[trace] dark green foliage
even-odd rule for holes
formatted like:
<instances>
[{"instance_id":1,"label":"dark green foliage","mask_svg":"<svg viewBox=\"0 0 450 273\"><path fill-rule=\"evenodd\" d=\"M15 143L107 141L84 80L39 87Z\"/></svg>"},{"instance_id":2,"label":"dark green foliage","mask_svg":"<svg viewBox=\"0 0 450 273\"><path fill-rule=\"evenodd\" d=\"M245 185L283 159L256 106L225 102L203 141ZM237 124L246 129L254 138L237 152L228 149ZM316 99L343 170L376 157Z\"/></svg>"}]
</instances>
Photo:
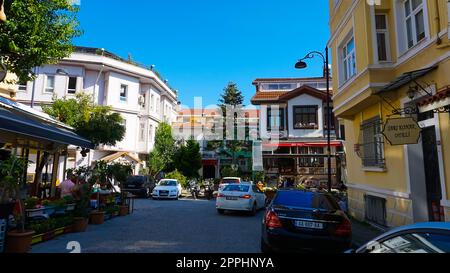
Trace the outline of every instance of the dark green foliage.
<instances>
[{"instance_id":1,"label":"dark green foliage","mask_svg":"<svg viewBox=\"0 0 450 273\"><path fill-rule=\"evenodd\" d=\"M198 142L193 139L191 139L186 142L186 145L181 145L174 155L174 162L175 168L179 170L182 174L188 178L199 178L198 170L202 167L202 157L200 153L200 147Z\"/></svg>"},{"instance_id":2,"label":"dark green foliage","mask_svg":"<svg viewBox=\"0 0 450 273\"><path fill-rule=\"evenodd\" d=\"M69 55L73 50L72 43L72 39L80 35L81 33L78 28L78 22L76 16L78 8L74 6L68 0L54 0L50 1L42 0L5 0L5 12L7 15L7 21L0 24L0 55L9 57L5 64L9 71L15 73L22 81L31 80L32 69L41 65L56 63L61 59Z\"/></svg>"},{"instance_id":3,"label":"dark green foliage","mask_svg":"<svg viewBox=\"0 0 450 273\"><path fill-rule=\"evenodd\" d=\"M114 146L117 142L122 140L125 135L126 129L123 124L123 119L118 113L112 112L111 107L95 105L90 95L84 93L80 93L74 98L69 98L55 99L51 106L43 106L43 111L58 120L74 128L76 133L91 141L96 146L101 144Z\"/></svg>"}]
</instances>

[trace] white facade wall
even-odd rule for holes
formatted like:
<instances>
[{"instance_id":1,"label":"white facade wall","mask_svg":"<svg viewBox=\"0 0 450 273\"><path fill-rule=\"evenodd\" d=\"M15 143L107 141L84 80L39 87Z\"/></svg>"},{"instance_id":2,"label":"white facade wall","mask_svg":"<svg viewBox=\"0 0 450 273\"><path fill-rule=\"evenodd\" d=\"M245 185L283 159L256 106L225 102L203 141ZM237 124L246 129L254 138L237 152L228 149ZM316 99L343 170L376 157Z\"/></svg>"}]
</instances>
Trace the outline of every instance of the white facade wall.
<instances>
[{"instance_id":1,"label":"white facade wall","mask_svg":"<svg viewBox=\"0 0 450 273\"><path fill-rule=\"evenodd\" d=\"M148 154L154 148L155 133L159 123L166 120L170 123L176 120L177 112L176 113L177 100L166 93L171 91L162 82L159 78L151 78L155 75L151 71L112 59L95 55L75 53L69 58L65 59L58 65L47 65L37 69L38 76L34 86L34 95L35 109L41 110L41 104L51 104L54 98L75 97L75 94L67 94L69 77L77 77L76 92L85 92L89 94L95 94L94 100L97 104L110 106L125 119L126 127L125 138L114 147L106 146L99 147L98 151L92 151L86 158L82 158L78 151L75 162L69 164L75 166L86 165L93 161L98 160L114 152L123 151L132 153L136 156ZM27 82L27 90L17 92L17 100L28 105L32 102L33 82ZM46 82L49 76L55 76L54 89L52 93L46 92ZM120 100L121 85L127 86L126 100ZM57 69L64 69L69 75L57 74ZM145 96L145 108L141 106L140 96ZM141 123L144 124L144 137L142 140L140 128ZM93 65L89 64L95 59L104 63ZM33 163L29 170L35 168Z\"/></svg>"},{"instance_id":2,"label":"white facade wall","mask_svg":"<svg viewBox=\"0 0 450 273\"><path fill-rule=\"evenodd\" d=\"M323 137L324 135L323 131L324 127L323 102L322 100L311 96L306 94L303 94L288 101L288 118L289 138L306 138ZM319 129L315 130L294 130L294 115L293 110L294 106L318 106L318 121Z\"/></svg>"}]
</instances>

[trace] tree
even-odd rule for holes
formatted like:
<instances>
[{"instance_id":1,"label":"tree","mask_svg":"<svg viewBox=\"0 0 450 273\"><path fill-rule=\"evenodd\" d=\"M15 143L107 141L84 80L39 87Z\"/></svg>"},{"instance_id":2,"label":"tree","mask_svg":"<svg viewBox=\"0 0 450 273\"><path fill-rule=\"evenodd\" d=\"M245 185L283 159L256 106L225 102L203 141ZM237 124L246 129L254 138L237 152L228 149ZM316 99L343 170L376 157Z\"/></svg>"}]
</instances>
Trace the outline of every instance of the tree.
<instances>
[{"instance_id":1,"label":"tree","mask_svg":"<svg viewBox=\"0 0 450 273\"><path fill-rule=\"evenodd\" d=\"M155 145L154 149L158 154L161 158L165 166L165 167L173 161L173 157L175 152L175 140L173 137L172 130L171 126L167 123L163 122L164 123L160 123L155 133Z\"/></svg>"},{"instance_id":2,"label":"tree","mask_svg":"<svg viewBox=\"0 0 450 273\"><path fill-rule=\"evenodd\" d=\"M223 118L224 137L225 145L222 145L230 151L232 155L232 163L236 165L236 153L244 149L247 145L246 141L241 140L237 140L237 130L238 124L237 120L240 116L240 112L238 108L243 106L244 97L243 97L242 93L234 82L229 82L226 88L225 86L221 99L219 99L219 106L222 108ZM227 140L227 134L230 130L230 125L234 127L234 134L232 140ZM237 114L230 117L230 114L226 112L227 107L231 107L237 110Z\"/></svg>"},{"instance_id":3,"label":"tree","mask_svg":"<svg viewBox=\"0 0 450 273\"><path fill-rule=\"evenodd\" d=\"M191 138L186 143L186 145L181 145L179 149L175 152L174 158L175 168L181 172L185 176L189 178L198 178L199 174L198 175L198 171L202 166L202 157L200 153L200 146L198 142Z\"/></svg>"},{"instance_id":4,"label":"tree","mask_svg":"<svg viewBox=\"0 0 450 273\"><path fill-rule=\"evenodd\" d=\"M6 56L4 63L9 71L17 75L21 81L32 80L34 76L32 69L41 65L57 63L61 59L70 55L73 50L72 41L73 38L78 36L82 33L78 28L79 24L76 16L79 8L71 4L71 1L63 0L54 0L50 1L42 0L5 0L5 12L7 15L7 21L0 24L0 56Z\"/></svg>"},{"instance_id":5,"label":"tree","mask_svg":"<svg viewBox=\"0 0 450 273\"><path fill-rule=\"evenodd\" d=\"M176 170L172 172L167 174L166 177L166 179L175 179L183 186L181 187L187 188L189 186L187 178L180 172L177 170Z\"/></svg>"},{"instance_id":6,"label":"tree","mask_svg":"<svg viewBox=\"0 0 450 273\"><path fill-rule=\"evenodd\" d=\"M91 96L85 93L78 93L75 98L69 98L55 99L51 106L42 106L44 112L58 120L74 128L75 132L81 136L89 140L96 146L101 144L114 146L117 142L122 140L125 135L126 129L123 124L123 119L118 113L112 112L112 108L105 106L100 106L94 104Z\"/></svg>"},{"instance_id":7,"label":"tree","mask_svg":"<svg viewBox=\"0 0 450 273\"><path fill-rule=\"evenodd\" d=\"M147 162L147 166L146 173L156 180L157 176L164 170L168 168L169 164L173 163L176 148L175 141L172 134L172 129L170 125L166 123L160 123L155 133L155 145L153 150L150 154Z\"/></svg>"},{"instance_id":8,"label":"tree","mask_svg":"<svg viewBox=\"0 0 450 273\"><path fill-rule=\"evenodd\" d=\"M235 106L239 106L243 105L244 98L241 91L238 89L237 84L233 82L229 82L227 86L224 88L223 93L221 96L221 99L219 99L219 106L223 108L227 106L227 105L237 107Z\"/></svg>"}]
</instances>

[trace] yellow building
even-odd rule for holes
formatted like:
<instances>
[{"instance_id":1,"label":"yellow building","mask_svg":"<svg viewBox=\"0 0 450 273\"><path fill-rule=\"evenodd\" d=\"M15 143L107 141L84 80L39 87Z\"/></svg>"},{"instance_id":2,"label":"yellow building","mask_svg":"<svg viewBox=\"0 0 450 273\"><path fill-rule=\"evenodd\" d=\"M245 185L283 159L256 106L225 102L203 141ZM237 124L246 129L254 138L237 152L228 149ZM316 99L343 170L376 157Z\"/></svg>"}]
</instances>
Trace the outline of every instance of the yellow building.
<instances>
[{"instance_id":1,"label":"yellow building","mask_svg":"<svg viewBox=\"0 0 450 273\"><path fill-rule=\"evenodd\" d=\"M335 115L345 123L347 180L349 191L349 206L353 217L386 227L399 226L415 222L450 220L450 121L449 117L450 93L450 50L449 31L450 1L444 0L329 0L331 37L328 44L332 53ZM387 119L413 116L422 130L418 144L392 145L383 133Z\"/></svg>"}]
</instances>

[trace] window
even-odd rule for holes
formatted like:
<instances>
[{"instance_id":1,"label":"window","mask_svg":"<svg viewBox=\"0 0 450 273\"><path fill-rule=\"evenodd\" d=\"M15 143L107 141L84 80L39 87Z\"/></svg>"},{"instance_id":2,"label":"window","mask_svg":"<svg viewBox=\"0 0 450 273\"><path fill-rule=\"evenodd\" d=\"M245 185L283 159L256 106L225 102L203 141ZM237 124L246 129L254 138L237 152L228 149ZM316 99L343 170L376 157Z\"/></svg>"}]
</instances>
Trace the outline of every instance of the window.
<instances>
[{"instance_id":1,"label":"window","mask_svg":"<svg viewBox=\"0 0 450 273\"><path fill-rule=\"evenodd\" d=\"M450 235L444 231L440 232L433 231L431 232L411 232L392 236L368 245L366 252L371 253L448 253L450 250Z\"/></svg>"},{"instance_id":2,"label":"window","mask_svg":"<svg viewBox=\"0 0 450 273\"><path fill-rule=\"evenodd\" d=\"M149 141L152 142L153 140L153 125L150 125L149 128Z\"/></svg>"},{"instance_id":3,"label":"window","mask_svg":"<svg viewBox=\"0 0 450 273\"><path fill-rule=\"evenodd\" d=\"M285 126L284 109L280 109L276 110L271 108L272 107L268 107L267 112L267 131L269 132L273 130L275 131L276 130L283 131Z\"/></svg>"},{"instance_id":4,"label":"window","mask_svg":"<svg viewBox=\"0 0 450 273\"><path fill-rule=\"evenodd\" d=\"M373 167L384 168L384 137L382 134L382 128L381 118L377 117L364 122L361 126L362 142L360 149L362 149L361 154L362 161L364 167Z\"/></svg>"},{"instance_id":5,"label":"window","mask_svg":"<svg viewBox=\"0 0 450 273\"><path fill-rule=\"evenodd\" d=\"M26 92L27 90L27 82L25 81L19 81L18 84L18 91L21 92Z\"/></svg>"},{"instance_id":6,"label":"window","mask_svg":"<svg viewBox=\"0 0 450 273\"><path fill-rule=\"evenodd\" d=\"M294 122L294 129L318 129L318 106L294 106L293 112Z\"/></svg>"},{"instance_id":7,"label":"window","mask_svg":"<svg viewBox=\"0 0 450 273\"><path fill-rule=\"evenodd\" d=\"M120 88L120 101L127 101L128 86L127 85L123 85L123 83Z\"/></svg>"},{"instance_id":8,"label":"window","mask_svg":"<svg viewBox=\"0 0 450 273\"><path fill-rule=\"evenodd\" d=\"M345 42L341 49L341 65L343 73L342 74L342 82L346 82L356 74L356 62L355 45L354 38L352 37L346 42Z\"/></svg>"},{"instance_id":9,"label":"window","mask_svg":"<svg viewBox=\"0 0 450 273\"><path fill-rule=\"evenodd\" d=\"M335 116L333 110L333 108L331 107L328 109L326 106L322 109L324 109L324 128L327 129L328 129L328 118L327 120L328 110L331 114L331 130L334 130L335 128Z\"/></svg>"},{"instance_id":10,"label":"window","mask_svg":"<svg viewBox=\"0 0 450 273\"><path fill-rule=\"evenodd\" d=\"M157 98L156 101L156 113L158 113L159 115L160 107L160 98Z\"/></svg>"},{"instance_id":11,"label":"window","mask_svg":"<svg viewBox=\"0 0 450 273\"><path fill-rule=\"evenodd\" d=\"M153 94L151 95L150 110L153 111L154 109L155 99Z\"/></svg>"},{"instance_id":12,"label":"window","mask_svg":"<svg viewBox=\"0 0 450 273\"><path fill-rule=\"evenodd\" d=\"M386 226L386 199L369 195L365 195L365 218L370 222L381 225L382 226Z\"/></svg>"},{"instance_id":13,"label":"window","mask_svg":"<svg viewBox=\"0 0 450 273\"><path fill-rule=\"evenodd\" d=\"M70 94L74 94L76 93L77 85L77 78L75 77L69 77L68 86L68 93Z\"/></svg>"},{"instance_id":14,"label":"window","mask_svg":"<svg viewBox=\"0 0 450 273\"><path fill-rule=\"evenodd\" d=\"M262 90L292 90L296 88L297 86L297 84L293 83L272 83L270 84L263 84L262 86Z\"/></svg>"},{"instance_id":15,"label":"window","mask_svg":"<svg viewBox=\"0 0 450 273\"><path fill-rule=\"evenodd\" d=\"M140 141L144 141L145 139L145 123L140 123L139 139Z\"/></svg>"},{"instance_id":16,"label":"window","mask_svg":"<svg viewBox=\"0 0 450 273\"><path fill-rule=\"evenodd\" d=\"M55 77L53 76L47 76L45 88L45 92L49 93L53 93L54 92L55 84Z\"/></svg>"},{"instance_id":17,"label":"window","mask_svg":"<svg viewBox=\"0 0 450 273\"><path fill-rule=\"evenodd\" d=\"M425 38L425 24L424 17L423 0L408 0L404 2L404 7L405 21L404 23L406 28L407 44L408 48L412 47Z\"/></svg>"},{"instance_id":18,"label":"window","mask_svg":"<svg viewBox=\"0 0 450 273\"><path fill-rule=\"evenodd\" d=\"M389 52L389 38L387 20L387 15L385 14L377 14L375 17L376 33L377 43L378 61L387 61L390 59Z\"/></svg>"}]
</instances>

